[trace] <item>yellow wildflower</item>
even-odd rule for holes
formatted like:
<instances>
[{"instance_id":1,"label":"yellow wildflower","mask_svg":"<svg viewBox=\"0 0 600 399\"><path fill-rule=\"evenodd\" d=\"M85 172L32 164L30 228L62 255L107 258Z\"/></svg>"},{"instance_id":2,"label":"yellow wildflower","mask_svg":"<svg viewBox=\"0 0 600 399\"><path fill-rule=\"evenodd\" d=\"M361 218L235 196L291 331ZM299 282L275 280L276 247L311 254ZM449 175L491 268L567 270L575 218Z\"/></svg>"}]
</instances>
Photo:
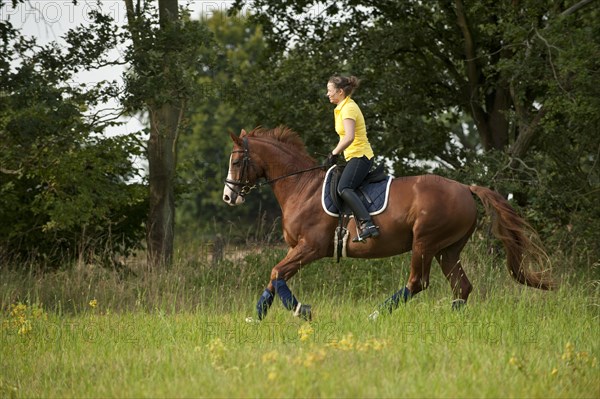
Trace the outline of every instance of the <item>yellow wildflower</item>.
<instances>
[{"instance_id":1,"label":"yellow wildflower","mask_svg":"<svg viewBox=\"0 0 600 399\"><path fill-rule=\"evenodd\" d=\"M276 361L278 357L278 352L274 350L263 354L262 358L262 362L265 363L270 363Z\"/></svg>"},{"instance_id":2,"label":"yellow wildflower","mask_svg":"<svg viewBox=\"0 0 600 399\"><path fill-rule=\"evenodd\" d=\"M18 334L21 335L25 335L30 332L31 332L32 328L31 322L29 320L25 320L21 325L18 331Z\"/></svg>"},{"instance_id":3,"label":"yellow wildflower","mask_svg":"<svg viewBox=\"0 0 600 399\"><path fill-rule=\"evenodd\" d=\"M212 364L216 367L222 363L226 350L224 343L222 342L220 338L215 338L207 345Z\"/></svg>"},{"instance_id":4,"label":"yellow wildflower","mask_svg":"<svg viewBox=\"0 0 600 399\"><path fill-rule=\"evenodd\" d=\"M376 351L380 351L384 348L385 348L387 344L385 340L378 340L374 338L370 341L370 342L372 349Z\"/></svg>"},{"instance_id":5,"label":"yellow wildflower","mask_svg":"<svg viewBox=\"0 0 600 399\"><path fill-rule=\"evenodd\" d=\"M565 346L565 350L562 356L562 360L569 362L573 359L574 346L571 342L567 342L567 343Z\"/></svg>"},{"instance_id":6,"label":"yellow wildflower","mask_svg":"<svg viewBox=\"0 0 600 399\"><path fill-rule=\"evenodd\" d=\"M319 350L307 354L304 359L303 365L308 368L312 366L316 363L322 362L325 359L326 353L323 349L319 349Z\"/></svg>"},{"instance_id":7,"label":"yellow wildflower","mask_svg":"<svg viewBox=\"0 0 600 399\"><path fill-rule=\"evenodd\" d=\"M343 337L340 341L338 345L338 348L345 351L349 351L354 349L355 345L354 338L352 333L349 333Z\"/></svg>"},{"instance_id":8,"label":"yellow wildflower","mask_svg":"<svg viewBox=\"0 0 600 399\"><path fill-rule=\"evenodd\" d=\"M268 373L268 380L271 381L272 381L276 380L278 376L276 371L273 370Z\"/></svg>"},{"instance_id":9,"label":"yellow wildflower","mask_svg":"<svg viewBox=\"0 0 600 399\"><path fill-rule=\"evenodd\" d=\"M339 347L339 341L336 339L332 339L332 340L324 346L329 347L334 349L338 349Z\"/></svg>"},{"instance_id":10,"label":"yellow wildflower","mask_svg":"<svg viewBox=\"0 0 600 399\"><path fill-rule=\"evenodd\" d=\"M565 351L568 352L573 352L574 348L574 346L571 342L567 342L567 344L565 346Z\"/></svg>"},{"instance_id":11,"label":"yellow wildflower","mask_svg":"<svg viewBox=\"0 0 600 399\"><path fill-rule=\"evenodd\" d=\"M364 341L358 340L355 339L352 333L348 333L339 340L335 339L324 346L331 348L346 351L350 351L354 350L358 352L379 351L386 347L387 343L384 339L371 338Z\"/></svg>"},{"instance_id":12,"label":"yellow wildflower","mask_svg":"<svg viewBox=\"0 0 600 399\"><path fill-rule=\"evenodd\" d=\"M19 302L20 303L11 305L11 312L10 314L12 318L17 319L24 318L25 314L27 310L27 305L24 304Z\"/></svg>"},{"instance_id":13,"label":"yellow wildflower","mask_svg":"<svg viewBox=\"0 0 600 399\"><path fill-rule=\"evenodd\" d=\"M584 363L588 363L589 359L589 355L588 352L577 352L576 356L577 360L582 362Z\"/></svg>"},{"instance_id":14,"label":"yellow wildflower","mask_svg":"<svg viewBox=\"0 0 600 399\"><path fill-rule=\"evenodd\" d=\"M38 319L42 318L43 319L47 319L47 316L42 307L37 305L33 305L32 309L31 314L34 318Z\"/></svg>"},{"instance_id":15,"label":"yellow wildflower","mask_svg":"<svg viewBox=\"0 0 600 399\"><path fill-rule=\"evenodd\" d=\"M311 337L314 332L314 330L310 324L306 323L307 324L302 325L298 331L299 338L301 342L303 342L307 341Z\"/></svg>"},{"instance_id":16,"label":"yellow wildflower","mask_svg":"<svg viewBox=\"0 0 600 399\"><path fill-rule=\"evenodd\" d=\"M98 302L95 298L93 299L89 302L89 306L93 309L97 308Z\"/></svg>"},{"instance_id":17,"label":"yellow wildflower","mask_svg":"<svg viewBox=\"0 0 600 399\"><path fill-rule=\"evenodd\" d=\"M362 352L366 352L371 350L378 351L382 350L386 345L386 342L383 340L379 340L375 338L372 338L368 340L363 342L357 342L355 346L357 351Z\"/></svg>"},{"instance_id":18,"label":"yellow wildflower","mask_svg":"<svg viewBox=\"0 0 600 399\"><path fill-rule=\"evenodd\" d=\"M553 370L551 372L551 376L556 376L558 374L558 370L557 368L553 368Z\"/></svg>"},{"instance_id":19,"label":"yellow wildflower","mask_svg":"<svg viewBox=\"0 0 600 399\"><path fill-rule=\"evenodd\" d=\"M525 372L524 366L520 359L513 355L509 360L509 364L517 369L522 372Z\"/></svg>"}]
</instances>

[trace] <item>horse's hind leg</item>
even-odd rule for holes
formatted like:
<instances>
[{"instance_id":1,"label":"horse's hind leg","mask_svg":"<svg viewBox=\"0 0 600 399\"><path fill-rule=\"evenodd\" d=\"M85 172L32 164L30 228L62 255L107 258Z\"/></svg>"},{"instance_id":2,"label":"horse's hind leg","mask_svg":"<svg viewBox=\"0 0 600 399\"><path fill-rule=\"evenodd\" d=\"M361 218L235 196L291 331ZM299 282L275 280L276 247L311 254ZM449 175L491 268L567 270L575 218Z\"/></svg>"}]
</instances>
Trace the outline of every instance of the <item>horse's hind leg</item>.
<instances>
[{"instance_id":1,"label":"horse's hind leg","mask_svg":"<svg viewBox=\"0 0 600 399\"><path fill-rule=\"evenodd\" d=\"M409 278L406 286L410 292L411 295L415 295L425 289L429 286L429 280L431 265L433 258L433 254L429 252L426 246L421 244L413 244L413 251L411 259L411 269Z\"/></svg>"},{"instance_id":2,"label":"horse's hind leg","mask_svg":"<svg viewBox=\"0 0 600 399\"><path fill-rule=\"evenodd\" d=\"M469 235L464 238L439 252L436 256L444 274L450 283L454 296L453 308L457 308L465 304L472 290L472 286L465 273L462 267L460 259L460 254L470 235Z\"/></svg>"},{"instance_id":3,"label":"horse's hind leg","mask_svg":"<svg viewBox=\"0 0 600 399\"><path fill-rule=\"evenodd\" d=\"M411 270L408 282L405 286L383 302L380 307L380 311L386 311L390 313L398 307L402 303L407 302L410 298L428 287L431 264L434 255L425 250L425 246L418 244L413 244L413 251L411 259ZM373 319L379 315L379 310L369 316Z\"/></svg>"}]
</instances>

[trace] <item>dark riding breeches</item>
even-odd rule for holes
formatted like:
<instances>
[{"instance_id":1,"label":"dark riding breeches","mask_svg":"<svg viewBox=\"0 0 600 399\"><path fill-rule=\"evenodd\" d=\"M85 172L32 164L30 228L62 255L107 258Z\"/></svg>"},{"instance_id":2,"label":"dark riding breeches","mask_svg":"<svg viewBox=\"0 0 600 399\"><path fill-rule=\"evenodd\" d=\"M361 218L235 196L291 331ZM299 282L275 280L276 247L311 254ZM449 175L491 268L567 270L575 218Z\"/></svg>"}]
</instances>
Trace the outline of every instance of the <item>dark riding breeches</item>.
<instances>
[{"instance_id":1,"label":"dark riding breeches","mask_svg":"<svg viewBox=\"0 0 600 399\"><path fill-rule=\"evenodd\" d=\"M364 157L350 159L344 169L340 178L337 188L337 191L340 196L344 189L349 188L353 190L357 188L363 181L369 172L373 163L373 159L369 160L365 155Z\"/></svg>"}]
</instances>

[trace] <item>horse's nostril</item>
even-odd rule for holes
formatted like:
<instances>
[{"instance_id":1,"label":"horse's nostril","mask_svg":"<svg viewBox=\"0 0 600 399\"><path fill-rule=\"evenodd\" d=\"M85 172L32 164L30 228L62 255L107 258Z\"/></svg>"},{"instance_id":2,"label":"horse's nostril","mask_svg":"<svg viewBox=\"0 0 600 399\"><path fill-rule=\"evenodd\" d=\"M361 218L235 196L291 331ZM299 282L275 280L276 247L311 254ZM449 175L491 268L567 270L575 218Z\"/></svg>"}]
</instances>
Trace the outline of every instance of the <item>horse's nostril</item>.
<instances>
[{"instance_id":1,"label":"horse's nostril","mask_svg":"<svg viewBox=\"0 0 600 399\"><path fill-rule=\"evenodd\" d=\"M230 197L228 195L224 195L223 198L223 199L225 202L229 202L230 201Z\"/></svg>"}]
</instances>

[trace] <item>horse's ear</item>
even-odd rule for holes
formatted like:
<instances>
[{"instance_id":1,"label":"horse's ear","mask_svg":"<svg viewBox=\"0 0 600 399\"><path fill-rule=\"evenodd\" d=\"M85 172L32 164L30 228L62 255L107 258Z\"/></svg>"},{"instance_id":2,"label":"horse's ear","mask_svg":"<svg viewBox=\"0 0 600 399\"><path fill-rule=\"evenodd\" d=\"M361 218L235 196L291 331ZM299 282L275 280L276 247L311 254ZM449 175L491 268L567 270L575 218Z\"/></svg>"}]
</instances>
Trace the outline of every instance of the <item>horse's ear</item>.
<instances>
[{"instance_id":1,"label":"horse's ear","mask_svg":"<svg viewBox=\"0 0 600 399\"><path fill-rule=\"evenodd\" d=\"M238 137L232 132L230 130L229 134L233 142L239 146L242 146L242 140Z\"/></svg>"},{"instance_id":2,"label":"horse's ear","mask_svg":"<svg viewBox=\"0 0 600 399\"><path fill-rule=\"evenodd\" d=\"M246 136L247 134L246 130L244 128L243 130L242 128L241 133L239 137L242 138Z\"/></svg>"}]
</instances>

